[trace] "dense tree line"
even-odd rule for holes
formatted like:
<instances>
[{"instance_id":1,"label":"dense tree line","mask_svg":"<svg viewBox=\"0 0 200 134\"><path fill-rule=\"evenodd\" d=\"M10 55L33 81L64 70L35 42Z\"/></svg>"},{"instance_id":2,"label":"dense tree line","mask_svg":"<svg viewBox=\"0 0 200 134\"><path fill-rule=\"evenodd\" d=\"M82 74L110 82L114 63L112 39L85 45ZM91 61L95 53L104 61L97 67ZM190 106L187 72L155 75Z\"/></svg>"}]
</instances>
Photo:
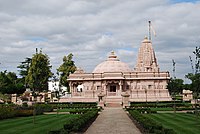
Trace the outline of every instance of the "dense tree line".
<instances>
[{"instance_id":1,"label":"dense tree line","mask_svg":"<svg viewBox=\"0 0 200 134\"><path fill-rule=\"evenodd\" d=\"M22 83L21 79L17 78L17 76L14 72L10 72L4 71L5 72L0 72L0 92L4 94L7 93L7 94L11 94L15 93L20 94L24 92L25 90L25 88L23 82Z\"/></svg>"},{"instance_id":2,"label":"dense tree line","mask_svg":"<svg viewBox=\"0 0 200 134\"><path fill-rule=\"evenodd\" d=\"M38 51L36 48L36 52L37 53L33 54L32 58L27 58L17 66L19 72L20 78L18 78L16 74L14 72L10 72L4 71L5 72L0 72L0 92L4 94L11 94L15 93L19 94L23 93L26 89L26 88L30 88L33 91L41 92L42 91L47 91L48 89L48 83L49 79L55 76L51 71L52 66L50 65L50 61L48 55L42 53L42 50ZM60 78L60 86L70 87L68 85L67 79L70 73L73 73L76 69L75 63L72 59L74 55L70 53L69 55L63 57L63 62L57 70Z\"/></svg>"}]
</instances>

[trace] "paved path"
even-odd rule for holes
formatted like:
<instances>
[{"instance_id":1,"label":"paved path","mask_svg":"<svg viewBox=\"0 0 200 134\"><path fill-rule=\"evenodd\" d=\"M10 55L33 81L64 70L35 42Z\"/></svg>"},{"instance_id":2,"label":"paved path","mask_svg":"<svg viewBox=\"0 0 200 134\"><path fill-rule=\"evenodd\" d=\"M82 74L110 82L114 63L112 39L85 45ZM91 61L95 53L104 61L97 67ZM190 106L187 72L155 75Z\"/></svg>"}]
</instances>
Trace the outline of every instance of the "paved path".
<instances>
[{"instance_id":1,"label":"paved path","mask_svg":"<svg viewBox=\"0 0 200 134\"><path fill-rule=\"evenodd\" d=\"M141 134L141 133L137 127L136 127L132 121L128 116L125 111L121 108L105 108L101 114L100 112L100 114L90 127L88 129L85 133L86 134Z\"/></svg>"}]
</instances>

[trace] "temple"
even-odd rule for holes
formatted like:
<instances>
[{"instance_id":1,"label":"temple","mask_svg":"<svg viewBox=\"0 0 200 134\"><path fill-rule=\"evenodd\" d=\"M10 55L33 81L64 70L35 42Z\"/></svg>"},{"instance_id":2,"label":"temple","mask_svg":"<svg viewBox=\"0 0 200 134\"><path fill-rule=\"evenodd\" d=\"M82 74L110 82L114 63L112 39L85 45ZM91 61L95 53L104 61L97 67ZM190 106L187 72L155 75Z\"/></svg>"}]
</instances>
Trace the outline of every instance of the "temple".
<instances>
[{"instance_id":1,"label":"temple","mask_svg":"<svg viewBox=\"0 0 200 134\"><path fill-rule=\"evenodd\" d=\"M170 101L171 99L167 88L167 83L170 79L169 72L165 71L160 71L152 45L151 41L145 37L140 46L137 59L137 62L134 69L132 69L125 63L120 61L120 60L117 56L113 50L106 60L95 67L92 73L85 73L85 71L81 69L77 69L74 74L70 74L68 81L69 81L71 96L66 97L63 101L74 102L101 102L104 104L111 104L109 103L121 104L130 102L165 101ZM126 99L126 101L123 100Z\"/></svg>"}]
</instances>

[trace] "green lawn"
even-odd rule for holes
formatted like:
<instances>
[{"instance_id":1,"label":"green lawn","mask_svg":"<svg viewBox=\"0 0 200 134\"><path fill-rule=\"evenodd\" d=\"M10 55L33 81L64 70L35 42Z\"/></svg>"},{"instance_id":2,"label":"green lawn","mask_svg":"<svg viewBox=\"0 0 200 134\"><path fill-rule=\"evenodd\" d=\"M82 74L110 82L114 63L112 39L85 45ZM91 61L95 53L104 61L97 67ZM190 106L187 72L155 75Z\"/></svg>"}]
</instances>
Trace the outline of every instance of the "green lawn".
<instances>
[{"instance_id":1,"label":"green lawn","mask_svg":"<svg viewBox=\"0 0 200 134\"><path fill-rule=\"evenodd\" d=\"M179 134L200 134L200 117L199 117L197 122L196 117L196 116L192 114L180 113L176 113L175 115L172 113L161 113L157 114L145 114L145 116L147 116L162 124L163 124L164 127L175 129L173 130Z\"/></svg>"},{"instance_id":2,"label":"green lawn","mask_svg":"<svg viewBox=\"0 0 200 134\"><path fill-rule=\"evenodd\" d=\"M174 109L170 107L165 107L167 108L150 108L151 110L156 111L173 111Z\"/></svg>"},{"instance_id":3,"label":"green lawn","mask_svg":"<svg viewBox=\"0 0 200 134\"><path fill-rule=\"evenodd\" d=\"M68 118L72 118L79 115L64 114L54 115L56 114L53 114L49 115L39 115L35 117L35 124L33 124L33 117L22 117L10 119L2 120L0 122L0 134L45 134L49 132L50 130L54 130L62 128Z\"/></svg>"}]
</instances>

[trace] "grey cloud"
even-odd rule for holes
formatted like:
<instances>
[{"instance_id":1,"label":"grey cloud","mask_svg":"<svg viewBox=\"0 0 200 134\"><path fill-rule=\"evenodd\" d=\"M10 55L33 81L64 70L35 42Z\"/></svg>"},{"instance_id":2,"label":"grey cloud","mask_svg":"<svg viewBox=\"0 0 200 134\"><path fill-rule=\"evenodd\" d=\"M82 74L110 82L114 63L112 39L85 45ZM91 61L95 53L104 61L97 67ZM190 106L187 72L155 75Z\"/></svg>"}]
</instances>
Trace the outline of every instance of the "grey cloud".
<instances>
[{"instance_id":1,"label":"grey cloud","mask_svg":"<svg viewBox=\"0 0 200 134\"><path fill-rule=\"evenodd\" d=\"M152 36L153 45L161 70L167 70L171 72L171 59L175 59L177 62L177 75L184 79L184 74L191 72L190 63L186 60L190 54L191 56L195 46L199 46L200 34L199 26L200 20L199 14L200 10L200 2L188 3L174 3L169 0L124 0L111 0L103 1L95 0L91 1L85 0L64 0L60 1L54 0L46 0L40 1L36 0L32 1L22 0L0 0L0 63L0 70L8 69L17 72L16 66L27 57L31 57L35 50L36 47L43 49L43 52L49 55L54 72L62 61L63 56L69 54L71 51L74 55L75 64L90 73L96 65L103 61L107 58L107 54L112 50L116 51L121 60L122 61L127 63L133 68L136 62L138 49L145 35L148 35L148 20L152 20L152 23L157 33L157 37Z\"/></svg>"}]
</instances>

